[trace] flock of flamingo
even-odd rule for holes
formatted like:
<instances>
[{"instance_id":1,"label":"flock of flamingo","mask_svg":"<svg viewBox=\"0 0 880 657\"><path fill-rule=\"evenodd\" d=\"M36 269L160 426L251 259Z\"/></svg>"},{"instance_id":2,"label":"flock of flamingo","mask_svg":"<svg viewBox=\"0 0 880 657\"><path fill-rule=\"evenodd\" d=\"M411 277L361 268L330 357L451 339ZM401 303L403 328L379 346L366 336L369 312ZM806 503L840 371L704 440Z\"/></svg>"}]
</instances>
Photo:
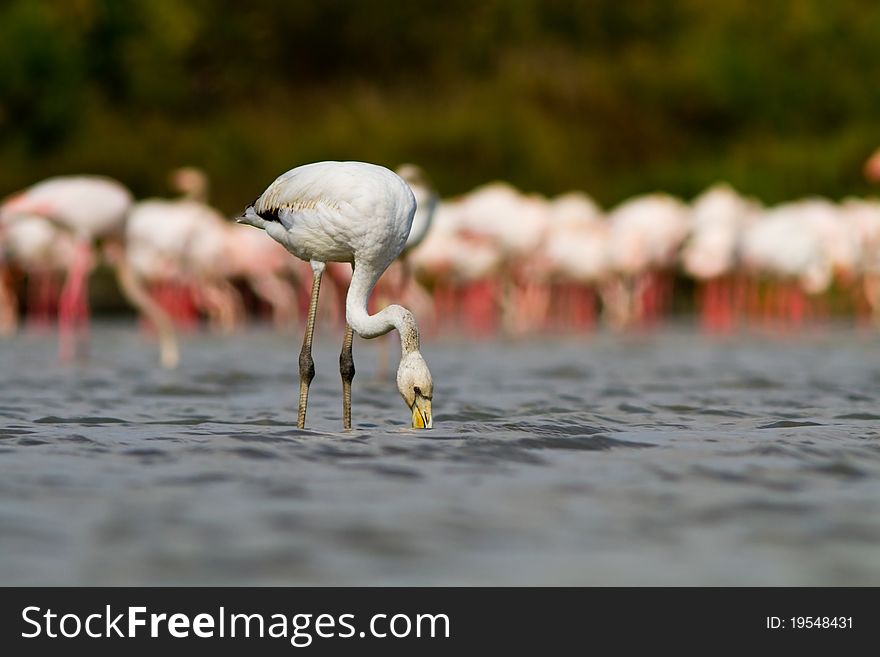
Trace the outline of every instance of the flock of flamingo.
<instances>
[{"instance_id":1,"label":"flock of flamingo","mask_svg":"<svg viewBox=\"0 0 880 657\"><path fill-rule=\"evenodd\" d=\"M850 198L838 203L817 196L767 207L722 183L711 187L689 203L660 192L633 197L604 213L589 196L575 191L552 199L522 193L501 182L481 187L462 197L439 203L430 233L410 257L416 280L432 292L433 316L481 332L528 333L559 329L591 330L599 318L615 329L650 326L669 313L675 284L694 294L702 326L708 331L723 332L746 326L797 329L809 320L828 318L831 302L868 319L880 320L880 200Z\"/></svg>"},{"instance_id":2,"label":"flock of flamingo","mask_svg":"<svg viewBox=\"0 0 880 657\"><path fill-rule=\"evenodd\" d=\"M767 207L724 184L714 185L689 203L665 193L642 194L604 211L586 193L574 192L551 198L522 192L503 182L490 183L456 198L438 200L419 168L409 164L397 170L413 190L418 206L404 250L380 280L371 304L396 297L423 318L428 331L460 330L483 335L592 330L599 321L616 330L649 326L668 314L676 284L694 295L702 327L718 333L751 326L791 329L828 315L831 301L868 321L880 322L880 199L849 198L839 202L813 197ZM48 179L7 197L0 205L0 334L11 334L24 322L35 330L58 324L61 359L71 359L88 334L88 277L99 264L116 272L119 290L142 316L144 326L158 336L162 365L173 368L180 358L174 333L194 329L203 322L220 331L234 331L257 313L280 327L293 326L308 308L313 274L307 263L291 257L283 246L263 233L231 221L208 203L208 180L201 170L184 167L171 175L179 197L136 201L124 184L99 176L65 176ZM320 308L326 322L345 325L345 294L353 272L345 263L327 262L330 301ZM880 183L880 150L865 165L865 176Z\"/></svg>"}]
</instances>

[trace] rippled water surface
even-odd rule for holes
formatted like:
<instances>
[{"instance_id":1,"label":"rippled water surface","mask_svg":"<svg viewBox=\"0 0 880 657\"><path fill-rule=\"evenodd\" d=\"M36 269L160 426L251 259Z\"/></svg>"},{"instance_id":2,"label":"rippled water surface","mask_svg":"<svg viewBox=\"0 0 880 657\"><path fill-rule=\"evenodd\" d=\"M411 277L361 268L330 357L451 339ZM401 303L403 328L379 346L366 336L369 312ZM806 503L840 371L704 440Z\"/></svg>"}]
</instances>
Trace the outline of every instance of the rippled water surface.
<instances>
[{"instance_id":1,"label":"rippled water surface","mask_svg":"<svg viewBox=\"0 0 880 657\"><path fill-rule=\"evenodd\" d=\"M0 584L880 584L880 338L848 332L831 332L790 340L749 337L711 340L682 328L641 336L514 342L428 340L424 351L436 378L434 431L405 430L409 417L391 378L376 380L376 343L355 341L354 432L342 434L336 338L318 340L308 431L295 429L298 336L255 331L231 337L193 336L184 343L182 369L169 374L154 367L154 349L132 330L106 325L95 329L91 361L65 367L56 364L53 337L24 336L0 343Z\"/></svg>"}]
</instances>

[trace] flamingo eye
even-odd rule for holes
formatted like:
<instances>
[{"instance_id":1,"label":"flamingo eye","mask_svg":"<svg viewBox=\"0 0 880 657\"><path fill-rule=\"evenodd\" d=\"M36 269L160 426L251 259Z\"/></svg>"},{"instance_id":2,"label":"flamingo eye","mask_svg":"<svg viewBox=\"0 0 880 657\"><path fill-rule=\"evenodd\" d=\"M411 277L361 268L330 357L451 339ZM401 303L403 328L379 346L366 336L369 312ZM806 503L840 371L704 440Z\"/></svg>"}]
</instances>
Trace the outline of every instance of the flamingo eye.
<instances>
[{"instance_id":1,"label":"flamingo eye","mask_svg":"<svg viewBox=\"0 0 880 657\"><path fill-rule=\"evenodd\" d=\"M422 393L420 387L416 386L415 388L414 386L414 392L417 394L421 395Z\"/></svg>"}]
</instances>

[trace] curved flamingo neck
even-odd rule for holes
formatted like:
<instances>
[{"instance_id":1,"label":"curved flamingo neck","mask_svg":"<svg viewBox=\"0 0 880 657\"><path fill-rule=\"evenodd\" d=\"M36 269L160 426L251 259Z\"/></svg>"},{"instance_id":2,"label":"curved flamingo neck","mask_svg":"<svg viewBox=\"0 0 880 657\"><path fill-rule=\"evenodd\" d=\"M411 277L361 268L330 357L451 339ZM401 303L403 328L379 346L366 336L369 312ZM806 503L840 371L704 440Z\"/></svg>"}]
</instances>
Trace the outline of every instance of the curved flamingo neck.
<instances>
[{"instance_id":1,"label":"curved flamingo neck","mask_svg":"<svg viewBox=\"0 0 880 657\"><path fill-rule=\"evenodd\" d=\"M154 324L158 332L160 352L160 359L162 366L168 369L174 369L179 364L179 354L176 335L172 320L160 305L152 299L141 281L132 268L124 250L120 249L116 256L115 268L118 283L123 294L132 305Z\"/></svg>"},{"instance_id":2,"label":"curved flamingo neck","mask_svg":"<svg viewBox=\"0 0 880 657\"><path fill-rule=\"evenodd\" d=\"M396 329L400 335L402 355L419 350L419 331L414 317L410 311L396 304L389 305L373 315L369 314L367 307L369 297L382 272L376 272L365 266L354 268L346 300L346 320L355 332L362 337L368 339L377 337Z\"/></svg>"},{"instance_id":3,"label":"curved flamingo neck","mask_svg":"<svg viewBox=\"0 0 880 657\"><path fill-rule=\"evenodd\" d=\"M181 189L181 194L180 199L186 201L191 201L206 204L208 199L208 190L206 185L198 185Z\"/></svg>"}]
</instances>

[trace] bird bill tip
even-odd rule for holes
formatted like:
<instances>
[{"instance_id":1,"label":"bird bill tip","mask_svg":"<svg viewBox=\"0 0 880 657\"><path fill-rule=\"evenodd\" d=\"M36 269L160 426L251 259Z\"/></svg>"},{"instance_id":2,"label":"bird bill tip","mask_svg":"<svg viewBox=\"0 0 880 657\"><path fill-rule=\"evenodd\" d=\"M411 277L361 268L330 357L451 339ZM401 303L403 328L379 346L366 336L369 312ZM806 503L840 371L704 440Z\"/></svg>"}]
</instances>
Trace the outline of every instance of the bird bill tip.
<instances>
[{"instance_id":1,"label":"bird bill tip","mask_svg":"<svg viewBox=\"0 0 880 657\"><path fill-rule=\"evenodd\" d=\"M433 426L432 409L431 400L422 398L417 400L411 407L412 415L412 429L431 429Z\"/></svg>"},{"instance_id":2,"label":"bird bill tip","mask_svg":"<svg viewBox=\"0 0 880 657\"><path fill-rule=\"evenodd\" d=\"M265 223L256 213L253 206L248 206L241 214L234 219L236 223L241 224L248 225L259 228L263 228Z\"/></svg>"}]
</instances>

